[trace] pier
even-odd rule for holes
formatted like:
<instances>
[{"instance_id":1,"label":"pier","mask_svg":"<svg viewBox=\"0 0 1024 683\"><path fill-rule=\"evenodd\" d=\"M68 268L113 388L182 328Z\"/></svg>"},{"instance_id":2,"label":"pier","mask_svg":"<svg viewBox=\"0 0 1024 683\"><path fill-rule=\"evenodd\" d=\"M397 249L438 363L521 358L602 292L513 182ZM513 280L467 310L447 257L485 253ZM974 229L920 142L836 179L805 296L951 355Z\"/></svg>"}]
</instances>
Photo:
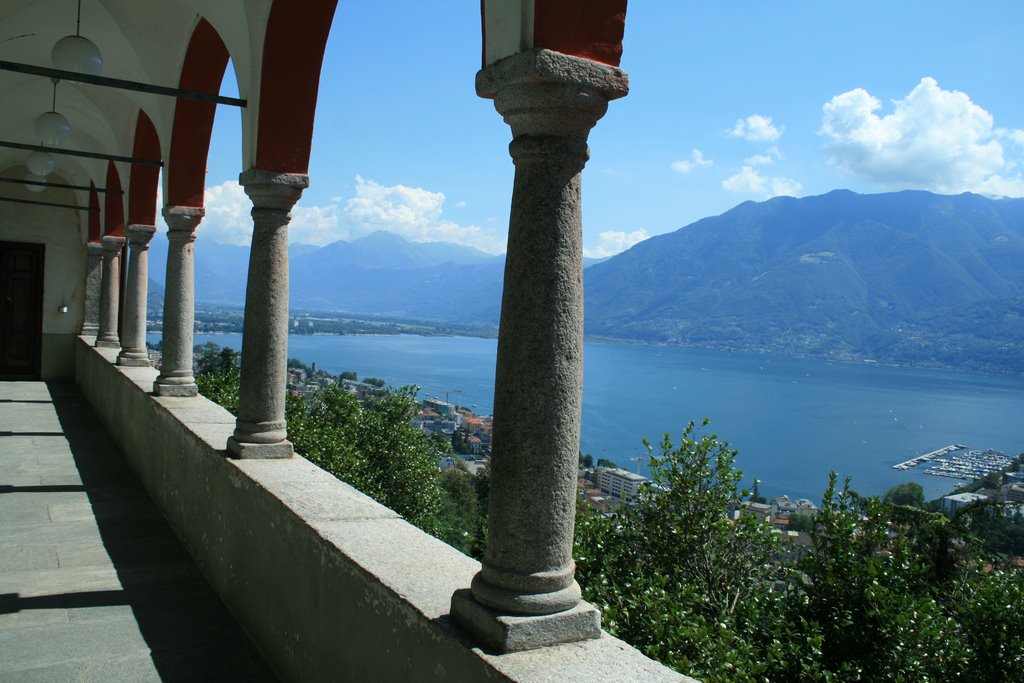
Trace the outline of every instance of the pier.
<instances>
[{"instance_id":1,"label":"pier","mask_svg":"<svg viewBox=\"0 0 1024 683\"><path fill-rule=\"evenodd\" d=\"M942 456L962 450L967 450L969 446L953 443L937 450L924 454L892 466L895 470L907 470L912 468L923 462L929 461Z\"/></svg>"}]
</instances>

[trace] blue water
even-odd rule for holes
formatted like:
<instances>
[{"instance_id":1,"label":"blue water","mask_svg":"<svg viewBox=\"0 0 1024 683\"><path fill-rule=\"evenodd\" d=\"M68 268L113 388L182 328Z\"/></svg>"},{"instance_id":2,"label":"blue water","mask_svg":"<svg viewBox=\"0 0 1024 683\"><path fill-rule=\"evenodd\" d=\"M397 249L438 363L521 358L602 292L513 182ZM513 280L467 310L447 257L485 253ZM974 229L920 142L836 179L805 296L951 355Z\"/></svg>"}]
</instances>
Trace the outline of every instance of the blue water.
<instances>
[{"instance_id":1,"label":"blue water","mask_svg":"<svg viewBox=\"0 0 1024 683\"><path fill-rule=\"evenodd\" d=\"M954 481L925 475L918 469L900 473L889 466L956 441L977 448L994 448L1014 455L1024 449L1024 379L939 370L896 368L667 347L611 343L588 343L585 347L584 392L581 449L597 458L606 457L629 469L647 470L641 437L657 442L666 430L677 437L688 420L712 419L709 428L740 451L736 464L751 478L761 479L761 493L820 498L830 469L853 477L853 488L863 494L880 494L893 485L913 480L922 484L929 497L945 494L954 486ZM288 354L336 374L346 370L384 379L389 385L419 384L422 396L439 396L486 414L491 412L496 344L494 339L400 336L291 336ZM196 345L210 341L240 349L241 335L229 335L196 335Z\"/></svg>"}]
</instances>

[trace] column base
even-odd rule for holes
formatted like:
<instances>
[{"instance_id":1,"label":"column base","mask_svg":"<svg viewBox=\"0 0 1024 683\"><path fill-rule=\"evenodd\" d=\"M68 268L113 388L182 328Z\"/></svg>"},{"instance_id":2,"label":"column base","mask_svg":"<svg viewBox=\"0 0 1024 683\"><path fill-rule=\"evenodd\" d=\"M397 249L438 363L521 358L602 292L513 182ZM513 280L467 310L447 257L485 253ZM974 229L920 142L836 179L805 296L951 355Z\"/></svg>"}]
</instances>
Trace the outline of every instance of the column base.
<instances>
[{"instance_id":1,"label":"column base","mask_svg":"<svg viewBox=\"0 0 1024 683\"><path fill-rule=\"evenodd\" d=\"M153 393L157 396L190 397L194 397L198 395L198 389L196 384L165 384L157 380L154 384Z\"/></svg>"},{"instance_id":2,"label":"column base","mask_svg":"<svg viewBox=\"0 0 1024 683\"><path fill-rule=\"evenodd\" d=\"M85 324L81 327L80 335L85 336L97 336L99 330L98 325L92 324L93 325Z\"/></svg>"},{"instance_id":3,"label":"column base","mask_svg":"<svg viewBox=\"0 0 1024 683\"><path fill-rule=\"evenodd\" d=\"M116 365L130 367L150 367L151 364L146 353L132 352L127 352L123 351L117 356Z\"/></svg>"},{"instance_id":4,"label":"column base","mask_svg":"<svg viewBox=\"0 0 1024 683\"><path fill-rule=\"evenodd\" d=\"M287 459L296 457L292 443L286 440L274 443L249 443L240 441L234 436L230 436L227 442L227 450L230 455L239 459Z\"/></svg>"},{"instance_id":5,"label":"column base","mask_svg":"<svg viewBox=\"0 0 1024 683\"><path fill-rule=\"evenodd\" d=\"M486 647L499 653L516 652L560 644L599 638L602 632L600 625L600 612L590 604L582 601L571 609L553 614L537 616L517 616L501 614L477 602L470 589L460 589L453 594L450 613L453 619Z\"/></svg>"},{"instance_id":6,"label":"column base","mask_svg":"<svg viewBox=\"0 0 1024 683\"><path fill-rule=\"evenodd\" d=\"M97 339L95 343L95 347L102 348L121 348L120 344L118 340L102 339Z\"/></svg>"}]
</instances>

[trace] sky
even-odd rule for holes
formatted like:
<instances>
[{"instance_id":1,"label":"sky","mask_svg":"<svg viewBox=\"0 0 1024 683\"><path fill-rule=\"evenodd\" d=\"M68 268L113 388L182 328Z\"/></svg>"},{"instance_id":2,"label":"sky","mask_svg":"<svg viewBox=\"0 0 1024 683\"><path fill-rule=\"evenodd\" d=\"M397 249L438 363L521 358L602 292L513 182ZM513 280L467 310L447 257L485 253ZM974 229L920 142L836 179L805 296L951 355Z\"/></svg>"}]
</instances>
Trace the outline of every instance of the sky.
<instances>
[{"instance_id":1,"label":"sky","mask_svg":"<svg viewBox=\"0 0 1024 683\"><path fill-rule=\"evenodd\" d=\"M843 187L863 194L916 188L954 195L968 191L1000 196L1024 197L1024 3L1017 0L861 0L857 2L718 0L634 0L628 5L621 67L630 75L630 95L612 103L589 137L591 156L583 177L584 245L587 257L611 256L650 236L670 232L748 200L761 201L777 195L812 196ZM414 241L447 241L498 254L504 252L514 167L506 150L512 134L488 101L475 96L474 80L481 54L479 3L358 0L341 0L335 16L323 65L310 168L310 184L293 213L289 241L320 246L385 229ZM237 183L241 162L240 114L231 107L218 109L208 165L206 215L198 234L223 243L248 244L251 232L250 204ZM238 92L229 76L221 92Z\"/></svg>"}]
</instances>

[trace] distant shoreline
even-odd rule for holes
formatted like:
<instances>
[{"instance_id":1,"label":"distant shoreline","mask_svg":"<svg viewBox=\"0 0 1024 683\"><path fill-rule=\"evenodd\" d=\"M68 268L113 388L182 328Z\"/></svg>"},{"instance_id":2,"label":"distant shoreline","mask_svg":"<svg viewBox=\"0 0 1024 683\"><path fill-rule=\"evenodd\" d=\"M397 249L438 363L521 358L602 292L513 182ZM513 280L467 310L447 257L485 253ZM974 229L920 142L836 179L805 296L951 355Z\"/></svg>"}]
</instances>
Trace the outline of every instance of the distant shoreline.
<instances>
[{"instance_id":1,"label":"distant shoreline","mask_svg":"<svg viewBox=\"0 0 1024 683\"><path fill-rule=\"evenodd\" d=\"M857 357L835 357L827 355L801 353L775 349L770 350L727 345L697 345L603 335L585 335L584 343L611 343L712 351L794 359L815 360L848 365L914 369L942 370L975 375L993 375L1024 378L1024 370L986 364L953 364L930 361L919 361ZM317 330L312 332L298 332L293 328L289 329L289 335L302 336L376 336L383 337L405 335L429 337L465 337L487 339L497 339L497 327L484 324L479 325L455 323L450 324L402 319L377 319L355 316L351 317L331 316L325 313L295 313L292 318L324 321L330 323L351 325L353 329L342 331ZM240 334L242 330L240 311L234 325L212 320L197 319L197 334L217 335L224 334ZM153 334L161 332L161 328L146 330ZM375 329L380 327L390 328L386 331Z\"/></svg>"}]
</instances>

